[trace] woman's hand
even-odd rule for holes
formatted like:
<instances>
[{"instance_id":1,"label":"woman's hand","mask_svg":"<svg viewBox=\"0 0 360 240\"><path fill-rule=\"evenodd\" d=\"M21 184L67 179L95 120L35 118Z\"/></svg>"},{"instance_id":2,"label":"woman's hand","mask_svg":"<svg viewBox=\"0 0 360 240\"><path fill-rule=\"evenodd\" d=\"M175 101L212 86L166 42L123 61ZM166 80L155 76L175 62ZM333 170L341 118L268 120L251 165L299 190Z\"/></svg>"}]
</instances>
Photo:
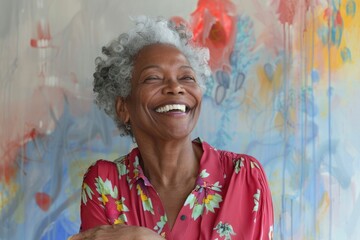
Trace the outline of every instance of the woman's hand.
<instances>
[{"instance_id":1,"label":"woman's hand","mask_svg":"<svg viewBox=\"0 0 360 240\"><path fill-rule=\"evenodd\" d=\"M128 240L165 240L159 235L150 229L143 227L133 226L129 226L121 224L115 225L105 225L96 227L72 236L67 240L123 240L121 239Z\"/></svg>"}]
</instances>

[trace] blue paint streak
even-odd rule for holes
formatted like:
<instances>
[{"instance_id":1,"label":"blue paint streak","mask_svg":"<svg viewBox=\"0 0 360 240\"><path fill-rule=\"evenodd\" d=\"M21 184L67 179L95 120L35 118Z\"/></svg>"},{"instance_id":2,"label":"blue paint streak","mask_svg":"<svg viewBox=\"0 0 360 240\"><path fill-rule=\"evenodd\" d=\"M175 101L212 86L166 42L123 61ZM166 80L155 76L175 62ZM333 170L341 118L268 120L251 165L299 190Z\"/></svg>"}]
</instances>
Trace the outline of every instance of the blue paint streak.
<instances>
[{"instance_id":1,"label":"blue paint streak","mask_svg":"<svg viewBox=\"0 0 360 240\"><path fill-rule=\"evenodd\" d=\"M320 76L318 70L314 69L311 71L311 79L313 83L318 83L320 80ZM313 85L311 88L313 89Z\"/></svg>"},{"instance_id":2,"label":"blue paint streak","mask_svg":"<svg viewBox=\"0 0 360 240\"><path fill-rule=\"evenodd\" d=\"M331 144L332 146L331 139L331 124L332 126L331 120L332 116L330 115L332 114L331 109L332 109L331 102L331 91L332 87L331 82L331 44L330 39L334 42L333 35L333 31L329 31L328 34L328 40L327 49L329 58L328 59L328 91L329 89L328 96L328 148L329 164L328 168L329 174L329 196L330 200L329 217L329 240L333 239L332 238L332 207L332 151ZM331 27L331 24L329 19L328 26ZM330 2L327 3L330 5ZM341 42L341 38L340 36L340 40Z\"/></svg>"},{"instance_id":3,"label":"blue paint streak","mask_svg":"<svg viewBox=\"0 0 360 240\"><path fill-rule=\"evenodd\" d=\"M282 199L281 218L282 218L280 223L281 239L286 239L284 238L285 230L285 225L284 218L286 211L286 204L285 200L286 193L285 174L287 166L287 161L286 163L287 157L286 151L287 147L286 139L287 135L287 111L285 107L283 112L284 118L284 139L285 145L283 157L282 176ZM286 54L284 54L283 62L284 68L283 81L284 87L284 91L288 90L287 89L287 61ZM285 25L283 25L283 32L284 36L283 37L283 42L285 51L286 53L286 41L287 43L286 33L287 33ZM286 99L283 101L286 102Z\"/></svg>"}]
</instances>

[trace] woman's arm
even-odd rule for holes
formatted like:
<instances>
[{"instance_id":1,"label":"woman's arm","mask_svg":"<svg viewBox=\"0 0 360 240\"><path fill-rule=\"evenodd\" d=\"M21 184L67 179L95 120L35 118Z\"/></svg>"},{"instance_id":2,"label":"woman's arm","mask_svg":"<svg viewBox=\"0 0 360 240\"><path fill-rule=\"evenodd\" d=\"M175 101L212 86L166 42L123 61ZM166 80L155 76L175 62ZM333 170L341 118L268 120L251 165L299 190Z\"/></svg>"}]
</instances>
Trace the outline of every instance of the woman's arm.
<instances>
[{"instance_id":1,"label":"woman's arm","mask_svg":"<svg viewBox=\"0 0 360 240\"><path fill-rule=\"evenodd\" d=\"M112 223L107 215L106 209L108 208L109 201L113 202L112 200L111 191L113 191L114 184L116 184L117 170L115 166L112 162L104 161L105 160L100 160L91 166L90 166L84 176L82 186L81 197L80 212L81 222L80 231L84 231L98 226L107 225L111 225ZM106 182L108 184L101 184ZM106 185L106 188L103 186Z\"/></svg>"},{"instance_id":2,"label":"woman's arm","mask_svg":"<svg viewBox=\"0 0 360 240\"><path fill-rule=\"evenodd\" d=\"M117 189L118 182L118 172L115 164L109 161L99 160L94 165L90 166L84 176L83 180L81 198L81 222L80 233L72 236L70 240L97 239L104 239L111 240L122 239L137 240L146 239L153 240L164 239L149 228L134 226L128 226L119 222L119 212L111 210L116 210L116 206L111 206L118 198L120 189Z\"/></svg>"},{"instance_id":3,"label":"woman's arm","mask_svg":"<svg viewBox=\"0 0 360 240\"><path fill-rule=\"evenodd\" d=\"M87 239L96 240L119 240L123 239L130 240L164 240L160 235L149 229L144 227L132 226L128 226L121 224L115 225L106 225L100 226L93 228L72 236L67 240L89 240Z\"/></svg>"}]
</instances>

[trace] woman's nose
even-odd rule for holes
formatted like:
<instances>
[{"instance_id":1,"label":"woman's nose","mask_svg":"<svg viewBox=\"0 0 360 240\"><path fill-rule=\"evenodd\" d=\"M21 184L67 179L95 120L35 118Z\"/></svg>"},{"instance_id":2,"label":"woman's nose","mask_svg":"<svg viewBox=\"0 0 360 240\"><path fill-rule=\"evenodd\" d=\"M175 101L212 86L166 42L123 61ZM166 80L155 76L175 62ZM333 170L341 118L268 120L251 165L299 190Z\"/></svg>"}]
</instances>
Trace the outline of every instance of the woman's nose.
<instances>
[{"instance_id":1,"label":"woman's nose","mask_svg":"<svg viewBox=\"0 0 360 240\"><path fill-rule=\"evenodd\" d=\"M173 95L180 94L184 94L185 92L185 90L180 82L176 79L169 79L165 81L165 85L163 90L165 94L175 94Z\"/></svg>"}]
</instances>

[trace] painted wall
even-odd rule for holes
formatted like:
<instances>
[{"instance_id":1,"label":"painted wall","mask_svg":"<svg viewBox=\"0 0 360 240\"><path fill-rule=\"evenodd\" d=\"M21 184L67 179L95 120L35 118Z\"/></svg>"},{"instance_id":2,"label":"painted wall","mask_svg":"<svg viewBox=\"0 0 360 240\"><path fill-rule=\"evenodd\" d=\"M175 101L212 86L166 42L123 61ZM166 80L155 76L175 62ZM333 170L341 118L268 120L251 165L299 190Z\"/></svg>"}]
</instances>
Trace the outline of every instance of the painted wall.
<instances>
[{"instance_id":1,"label":"painted wall","mask_svg":"<svg viewBox=\"0 0 360 240\"><path fill-rule=\"evenodd\" d=\"M82 176L87 167L98 158L113 159L128 152L135 145L128 139L119 137L113 122L93 105L92 78L95 57L99 55L102 46L130 26L129 15L160 15L188 21L195 31L194 39L210 48L213 74L207 84L200 123L194 133L219 148L251 154L261 161L267 173L273 196L275 211L275 239L357 239L360 234L360 123L360 98L357 93L360 86L360 0L241 0L173 1L159 0L153 1L79 0L75 1L1 0L0 5L0 227L0 239L65 239L79 229L79 207Z\"/></svg>"}]
</instances>

